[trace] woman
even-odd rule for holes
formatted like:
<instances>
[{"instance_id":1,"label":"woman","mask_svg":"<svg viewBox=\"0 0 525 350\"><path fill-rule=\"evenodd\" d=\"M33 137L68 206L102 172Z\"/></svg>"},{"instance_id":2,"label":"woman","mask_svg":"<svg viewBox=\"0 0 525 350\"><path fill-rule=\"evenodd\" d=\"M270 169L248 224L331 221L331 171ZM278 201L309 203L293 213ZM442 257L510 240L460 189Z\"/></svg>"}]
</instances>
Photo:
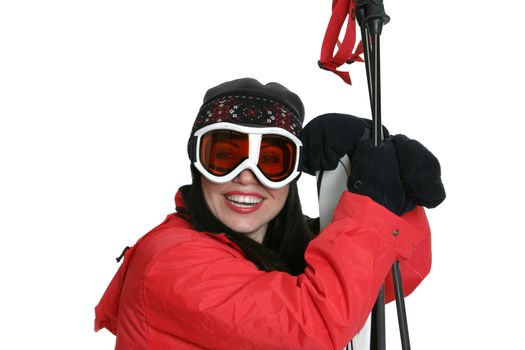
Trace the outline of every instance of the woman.
<instances>
[{"instance_id":1,"label":"woman","mask_svg":"<svg viewBox=\"0 0 525 350\"><path fill-rule=\"evenodd\" d=\"M364 130L362 122L356 118L347 118L345 122L337 115L324 116L303 131L304 146L299 139L305 111L299 97L281 85L274 83L263 85L252 78L230 81L208 90L192 130L188 146L193 181L192 185L182 187L176 197L177 212L168 216L165 221L140 239L125 255L124 261L96 309L96 330L106 328L117 336L116 349L342 349L363 325L372 307L379 289L395 259L401 260L405 290L409 294L428 273L430 266L430 239L428 226L423 209L412 204L436 205L436 200L429 204L427 191L421 196L417 180L408 192L402 189L400 174L410 174L414 167L404 160L403 151L427 155L425 148L405 138L391 139L382 148L374 148L361 140ZM331 224L314 238L302 214L296 183L301 171L301 152L310 172L353 148L349 190L342 197ZM333 140L322 140L324 135L345 130L350 125L353 133L345 146ZM392 176L367 175L371 160L382 166L380 173L395 172ZM440 184L439 172L431 172L430 180ZM433 157L430 168L438 162Z\"/></svg>"}]
</instances>

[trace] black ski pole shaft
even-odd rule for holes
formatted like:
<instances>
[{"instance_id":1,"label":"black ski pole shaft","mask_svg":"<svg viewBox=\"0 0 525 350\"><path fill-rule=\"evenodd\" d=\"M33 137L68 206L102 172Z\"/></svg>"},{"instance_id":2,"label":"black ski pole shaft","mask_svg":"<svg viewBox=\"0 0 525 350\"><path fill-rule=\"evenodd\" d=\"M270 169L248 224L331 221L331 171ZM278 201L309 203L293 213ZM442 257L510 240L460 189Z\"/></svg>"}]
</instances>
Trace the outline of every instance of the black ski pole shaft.
<instances>
[{"instance_id":1,"label":"black ski pole shaft","mask_svg":"<svg viewBox=\"0 0 525 350\"><path fill-rule=\"evenodd\" d=\"M372 310L371 333L370 350L386 350L386 342L385 311L385 305L384 282L379 291L376 301Z\"/></svg>"},{"instance_id":2,"label":"black ski pole shaft","mask_svg":"<svg viewBox=\"0 0 525 350\"><path fill-rule=\"evenodd\" d=\"M379 34L375 33L372 33L372 40L371 47L373 64L371 69L372 95L371 99L372 103L373 137L374 145L379 146L382 142L383 138L381 122L380 66L380 59ZM385 350L386 348L385 304L384 285L383 283L372 312L372 325L373 323L372 333L371 350Z\"/></svg>"},{"instance_id":3,"label":"black ski pole shaft","mask_svg":"<svg viewBox=\"0 0 525 350\"><path fill-rule=\"evenodd\" d=\"M383 4L383 0L367 0L365 21L368 32L372 40L370 51L372 52L372 59L373 63L371 68L372 82L372 97L373 103L372 114L372 118L374 122L374 142L377 147L382 142L383 138L381 122L381 110L380 59L380 37L382 30L384 24L388 23L390 19L388 15L386 15Z\"/></svg>"},{"instance_id":4,"label":"black ski pole shaft","mask_svg":"<svg viewBox=\"0 0 525 350\"><path fill-rule=\"evenodd\" d=\"M366 21L369 32L372 37L373 67L372 66L373 86L372 96L374 103L373 111L374 131L374 142L376 146L380 144L382 139L381 112L380 64L380 37L383 25L388 23L389 19L384 10L382 0L368 0L367 13ZM392 271L394 283L394 287L396 298L396 303L402 348L404 350L410 350L410 345L408 329L402 284L401 274L399 266L399 261L395 261L392 267Z\"/></svg>"},{"instance_id":5,"label":"black ski pole shaft","mask_svg":"<svg viewBox=\"0 0 525 350\"><path fill-rule=\"evenodd\" d=\"M402 348L404 350L410 350L410 344L405 304L404 303L404 297L402 283L401 274L399 265L399 261L395 261L392 267L392 271L394 282L394 288L396 299L396 305L401 338Z\"/></svg>"},{"instance_id":6,"label":"black ski pole shaft","mask_svg":"<svg viewBox=\"0 0 525 350\"><path fill-rule=\"evenodd\" d=\"M380 51L380 37L383 25L387 23L390 19L384 10L382 0L358 0L356 6L356 19L361 29L361 33L367 78L367 82L371 106L373 125L373 138L375 146L379 146L383 139L383 134L381 118ZM384 285L382 284L380 291L372 312L371 350L386 350L385 308ZM410 350L410 344L402 284L401 274L398 260L392 266L392 270L396 300L396 304L402 347L403 350ZM370 43L370 37L372 37L372 43Z\"/></svg>"},{"instance_id":7,"label":"black ski pole shaft","mask_svg":"<svg viewBox=\"0 0 525 350\"><path fill-rule=\"evenodd\" d=\"M368 89L372 118L375 125L376 118L375 109L374 76L371 63L373 55L373 51L371 49L369 32L365 19L367 11L367 0L358 0L356 4L356 18L360 28L364 55ZM370 350L386 350L385 308L384 283L380 289L372 311ZM375 126L374 127L374 144L377 146L381 141L383 137L376 137Z\"/></svg>"},{"instance_id":8,"label":"black ski pole shaft","mask_svg":"<svg viewBox=\"0 0 525 350\"><path fill-rule=\"evenodd\" d=\"M383 138L382 130L381 111L381 96L380 73L380 35L376 33L377 34L372 34L372 48L373 56L372 79L373 84L372 91L373 108L372 113L374 125L374 142L375 146L379 146L382 142Z\"/></svg>"}]
</instances>

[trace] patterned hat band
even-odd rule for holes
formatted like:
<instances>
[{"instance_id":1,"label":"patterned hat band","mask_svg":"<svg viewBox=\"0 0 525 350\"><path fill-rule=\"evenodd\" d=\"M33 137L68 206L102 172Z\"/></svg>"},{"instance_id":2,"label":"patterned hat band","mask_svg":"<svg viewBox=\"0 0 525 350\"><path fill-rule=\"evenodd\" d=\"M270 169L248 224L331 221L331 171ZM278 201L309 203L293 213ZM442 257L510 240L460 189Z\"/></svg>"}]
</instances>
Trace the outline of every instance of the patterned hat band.
<instances>
[{"instance_id":1,"label":"patterned hat band","mask_svg":"<svg viewBox=\"0 0 525 350\"><path fill-rule=\"evenodd\" d=\"M238 95L236 96L221 96L205 104L201 107L193 126L192 131L192 135L198 130L208 125L221 122L227 122L244 125L270 127L279 127L288 131L298 138L302 127L301 119L282 104L269 98Z\"/></svg>"}]
</instances>

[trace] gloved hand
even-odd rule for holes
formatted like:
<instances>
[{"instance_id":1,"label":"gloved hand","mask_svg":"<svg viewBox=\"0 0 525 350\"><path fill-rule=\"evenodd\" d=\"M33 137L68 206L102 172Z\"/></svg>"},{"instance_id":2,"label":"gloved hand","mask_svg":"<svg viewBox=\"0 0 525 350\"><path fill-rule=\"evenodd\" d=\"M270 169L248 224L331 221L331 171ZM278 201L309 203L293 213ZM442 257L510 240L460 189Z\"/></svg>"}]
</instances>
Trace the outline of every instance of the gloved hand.
<instances>
[{"instance_id":1,"label":"gloved hand","mask_svg":"<svg viewBox=\"0 0 525 350\"><path fill-rule=\"evenodd\" d=\"M440 164L436 157L420 143L403 135L396 135L387 139L380 146L374 146L371 140L360 141L356 147L350 160L351 170L347 185L350 192L368 196L397 215L401 215L413 209L416 204L431 208L435 207L443 201L446 196L441 177Z\"/></svg>"},{"instance_id":2,"label":"gloved hand","mask_svg":"<svg viewBox=\"0 0 525 350\"><path fill-rule=\"evenodd\" d=\"M300 136L303 146L303 171L312 175L317 171L322 170L332 170L336 168L341 157L347 154L351 154L357 142L371 137L373 125L371 120L360 118L350 115L334 113L329 113L317 117L311 120L303 129ZM388 137L388 130L383 127L384 137Z\"/></svg>"}]
</instances>

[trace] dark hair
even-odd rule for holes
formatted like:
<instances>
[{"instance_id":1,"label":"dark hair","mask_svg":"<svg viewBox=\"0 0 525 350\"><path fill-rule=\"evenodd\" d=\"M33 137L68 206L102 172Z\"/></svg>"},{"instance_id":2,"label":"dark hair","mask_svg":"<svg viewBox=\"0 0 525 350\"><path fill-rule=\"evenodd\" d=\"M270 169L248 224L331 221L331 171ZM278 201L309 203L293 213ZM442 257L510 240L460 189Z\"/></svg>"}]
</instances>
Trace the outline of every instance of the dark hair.
<instances>
[{"instance_id":1,"label":"dark hair","mask_svg":"<svg viewBox=\"0 0 525 350\"><path fill-rule=\"evenodd\" d=\"M277 216L270 221L262 244L255 241L243 234L235 231L225 225L212 214L205 201L201 186L201 174L192 164L191 169L193 182L188 192L184 197L187 206L190 212L194 229L212 233L224 233L241 248L247 259L251 261L260 269L264 271L282 271L297 275L304 271L306 264L304 258L305 249L313 237L302 211L296 181L290 183L288 196L283 208Z\"/></svg>"}]
</instances>

